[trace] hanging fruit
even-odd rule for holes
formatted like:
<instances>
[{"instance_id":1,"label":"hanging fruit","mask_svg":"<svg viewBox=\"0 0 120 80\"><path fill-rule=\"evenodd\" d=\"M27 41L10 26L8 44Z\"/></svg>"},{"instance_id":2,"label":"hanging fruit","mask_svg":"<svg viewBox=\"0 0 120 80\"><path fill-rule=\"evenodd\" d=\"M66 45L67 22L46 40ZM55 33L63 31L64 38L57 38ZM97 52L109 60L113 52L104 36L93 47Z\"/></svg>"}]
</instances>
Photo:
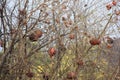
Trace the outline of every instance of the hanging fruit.
<instances>
[{"instance_id":1,"label":"hanging fruit","mask_svg":"<svg viewBox=\"0 0 120 80\"><path fill-rule=\"evenodd\" d=\"M50 48L48 51L50 57L54 56L56 53L56 52L55 48Z\"/></svg>"},{"instance_id":2,"label":"hanging fruit","mask_svg":"<svg viewBox=\"0 0 120 80\"><path fill-rule=\"evenodd\" d=\"M66 5L62 5L62 9L66 9L67 8Z\"/></svg>"},{"instance_id":3,"label":"hanging fruit","mask_svg":"<svg viewBox=\"0 0 120 80\"><path fill-rule=\"evenodd\" d=\"M62 21L65 21L67 19L64 17L62 17Z\"/></svg>"},{"instance_id":4,"label":"hanging fruit","mask_svg":"<svg viewBox=\"0 0 120 80\"><path fill-rule=\"evenodd\" d=\"M112 46L113 45L109 44L107 46L108 49L112 48Z\"/></svg>"},{"instance_id":5,"label":"hanging fruit","mask_svg":"<svg viewBox=\"0 0 120 80\"><path fill-rule=\"evenodd\" d=\"M42 35L42 31L40 30L35 30L34 32L29 35L29 40L35 42L33 41L37 41Z\"/></svg>"},{"instance_id":6,"label":"hanging fruit","mask_svg":"<svg viewBox=\"0 0 120 80\"><path fill-rule=\"evenodd\" d=\"M67 29L69 26L69 25L68 21L65 21L63 22Z\"/></svg>"},{"instance_id":7,"label":"hanging fruit","mask_svg":"<svg viewBox=\"0 0 120 80\"><path fill-rule=\"evenodd\" d=\"M22 9L24 10L18 10L20 15L26 15L27 14L26 10Z\"/></svg>"},{"instance_id":8,"label":"hanging fruit","mask_svg":"<svg viewBox=\"0 0 120 80\"><path fill-rule=\"evenodd\" d=\"M14 34L18 31L15 29L11 29L10 32L10 34Z\"/></svg>"},{"instance_id":9,"label":"hanging fruit","mask_svg":"<svg viewBox=\"0 0 120 80\"><path fill-rule=\"evenodd\" d=\"M115 11L116 16L117 15L120 15L120 11Z\"/></svg>"},{"instance_id":10,"label":"hanging fruit","mask_svg":"<svg viewBox=\"0 0 120 80\"><path fill-rule=\"evenodd\" d=\"M43 79L48 80L49 80L50 75L48 73L44 73L43 75Z\"/></svg>"},{"instance_id":11,"label":"hanging fruit","mask_svg":"<svg viewBox=\"0 0 120 80\"><path fill-rule=\"evenodd\" d=\"M75 35L74 34L70 34L69 37L70 39L74 39L75 37Z\"/></svg>"},{"instance_id":12,"label":"hanging fruit","mask_svg":"<svg viewBox=\"0 0 120 80\"><path fill-rule=\"evenodd\" d=\"M76 73L74 72L69 72L67 75L67 79L76 79Z\"/></svg>"},{"instance_id":13,"label":"hanging fruit","mask_svg":"<svg viewBox=\"0 0 120 80\"><path fill-rule=\"evenodd\" d=\"M107 38L107 42L108 44L112 44L114 41L112 38L108 37L105 38Z\"/></svg>"},{"instance_id":14,"label":"hanging fruit","mask_svg":"<svg viewBox=\"0 0 120 80\"><path fill-rule=\"evenodd\" d=\"M36 36L40 38L42 35L42 31L40 30L35 30L34 32Z\"/></svg>"},{"instance_id":15,"label":"hanging fruit","mask_svg":"<svg viewBox=\"0 0 120 80\"><path fill-rule=\"evenodd\" d=\"M71 20L67 23L70 25L72 25L72 20Z\"/></svg>"},{"instance_id":16,"label":"hanging fruit","mask_svg":"<svg viewBox=\"0 0 120 80\"><path fill-rule=\"evenodd\" d=\"M34 73L32 72L28 72L27 71L26 76L30 78L34 77Z\"/></svg>"},{"instance_id":17,"label":"hanging fruit","mask_svg":"<svg viewBox=\"0 0 120 80\"><path fill-rule=\"evenodd\" d=\"M29 40L33 42L38 40L40 38L38 37L33 33L29 35Z\"/></svg>"},{"instance_id":18,"label":"hanging fruit","mask_svg":"<svg viewBox=\"0 0 120 80\"><path fill-rule=\"evenodd\" d=\"M99 45L101 42L99 39L93 38L89 41L91 45Z\"/></svg>"},{"instance_id":19,"label":"hanging fruit","mask_svg":"<svg viewBox=\"0 0 120 80\"><path fill-rule=\"evenodd\" d=\"M1 39L0 41L0 46L3 47L4 45L4 43Z\"/></svg>"},{"instance_id":20,"label":"hanging fruit","mask_svg":"<svg viewBox=\"0 0 120 80\"><path fill-rule=\"evenodd\" d=\"M117 3L115 0L112 1L112 2L112 3L115 7Z\"/></svg>"},{"instance_id":21,"label":"hanging fruit","mask_svg":"<svg viewBox=\"0 0 120 80\"><path fill-rule=\"evenodd\" d=\"M78 60L77 63L79 66L83 66L84 64L83 60Z\"/></svg>"},{"instance_id":22,"label":"hanging fruit","mask_svg":"<svg viewBox=\"0 0 120 80\"><path fill-rule=\"evenodd\" d=\"M107 10L109 10L113 7L111 6L113 5L109 4L107 5L106 6Z\"/></svg>"}]
</instances>

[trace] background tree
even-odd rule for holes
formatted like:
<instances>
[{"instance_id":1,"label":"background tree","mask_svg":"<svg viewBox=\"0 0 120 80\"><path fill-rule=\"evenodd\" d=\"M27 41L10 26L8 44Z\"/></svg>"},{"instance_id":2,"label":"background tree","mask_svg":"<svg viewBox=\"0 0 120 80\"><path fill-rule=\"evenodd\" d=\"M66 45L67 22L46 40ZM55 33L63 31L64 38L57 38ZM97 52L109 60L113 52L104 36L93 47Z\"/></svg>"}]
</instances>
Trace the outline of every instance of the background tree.
<instances>
[{"instance_id":1,"label":"background tree","mask_svg":"<svg viewBox=\"0 0 120 80\"><path fill-rule=\"evenodd\" d=\"M99 80L103 79L104 80L113 78L114 80L116 77L116 75L113 75L117 70L109 65L111 57L107 56L113 53L109 53L112 46L105 42L109 36L119 37L119 1L111 1L85 0L29 0L17 0L19 1L2 0L0 3L0 30L1 28L0 37L1 41L0 42L2 48L3 46L3 51L1 51L0 58L1 59L0 64L0 79L3 80L39 80L68 80Z\"/></svg>"}]
</instances>

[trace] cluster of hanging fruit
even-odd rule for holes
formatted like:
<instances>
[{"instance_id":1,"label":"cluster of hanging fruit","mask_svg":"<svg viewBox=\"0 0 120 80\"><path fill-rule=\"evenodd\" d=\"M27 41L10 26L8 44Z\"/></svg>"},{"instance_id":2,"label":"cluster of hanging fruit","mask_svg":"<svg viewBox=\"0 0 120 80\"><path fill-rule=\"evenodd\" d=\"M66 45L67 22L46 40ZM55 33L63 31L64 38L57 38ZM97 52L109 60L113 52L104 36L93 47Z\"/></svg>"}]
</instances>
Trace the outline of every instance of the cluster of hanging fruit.
<instances>
[{"instance_id":1,"label":"cluster of hanging fruit","mask_svg":"<svg viewBox=\"0 0 120 80\"><path fill-rule=\"evenodd\" d=\"M107 10L113 9L111 8L117 5L117 1L115 0L112 1L112 2L106 5ZM114 11L116 15L120 15L120 10L114 10Z\"/></svg>"},{"instance_id":2,"label":"cluster of hanging fruit","mask_svg":"<svg viewBox=\"0 0 120 80\"><path fill-rule=\"evenodd\" d=\"M110 10L112 7L117 5L117 2L114 0L112 2L112 3L107 4L106 6L107 10Z\"/></svg>"},{"instance_id":3,"label":"cluster of hanging fruit","mask_svg":"<svg viewBox=\"0 0 120 80\"><path fill-rule=\"evenodd\" d=\"M33 42L35 41L39 41L38 40L42 35L42 31L38 29L39 30L36 30L29 35L29 40Z\"/></svg>"}]
</instances>

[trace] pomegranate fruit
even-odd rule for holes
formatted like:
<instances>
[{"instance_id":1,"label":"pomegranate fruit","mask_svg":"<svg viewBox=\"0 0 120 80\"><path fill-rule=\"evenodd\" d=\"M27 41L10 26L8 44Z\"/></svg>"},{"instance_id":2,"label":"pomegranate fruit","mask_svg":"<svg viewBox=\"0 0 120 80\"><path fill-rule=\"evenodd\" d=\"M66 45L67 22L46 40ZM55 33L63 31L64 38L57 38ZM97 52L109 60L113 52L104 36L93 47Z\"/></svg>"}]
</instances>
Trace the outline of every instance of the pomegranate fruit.
<instances>
[{"instance_id":1,"label":"pomegranate fruit","mask_svg":"<svg viewBox=\"0 0 120 80\"><path fill-rule=\"evenodd\" d=\"M115 11L116 16L117 15L120 15L120 11Z\"/></svg>"},{"instance_id":2,"label":"pomegranate fruit","mask_svg":"<svg viewBox=\"0 0 120 80\"><path fill-rule=\"evenodd\" d=\"M74 34L70 34L69 37L70 39L74 39L75 37L75 35Z\"/></svg>"},{"instance_id":3,"label":"pomegranate fruit","mask_svg":"<svg viewBox=\"0 0 120 80\"><path fill-rule=\"evenodd\" d=\"M107 10L109 10L113 7L109 4L107 5L106 6Z\"/></svg>"},{"instance_id":4,"label":"pomegranate fruit","mask_svg":"<svg viewBox=\"0 0 120 80\"><path fill-rule=\"evenodd\" d=\"M76 73L74 72L69 72L67 75L67 79L76 79Z\"/></svg>"},{"instance_id":5,"label":"pomegranate fruit","mask_svg":"<svg viewBox=\"0 0 120 80\"><path fill-rule=\"evenodd\" d=\"M10 34L14 34L18 31L15 29L11 29L10 32Z\"/></svg>"},{"instance_id":6,"label":"pomegranate fruit","mask_svg":"<svg viewBox=\"0 0 120 80\"><path fill-rule=\"evenodd\" d=\"M113 43L113 39L109 37L107 37L107 42L108 44L112 44Z\"/></svg>"},{"instance_id":7,"label":"pomegranate fruit","mask_svg":"<svg viewBox=\"0 0 120 80\"><path fill-rule=\"evenodd\" d=\"M91 45L98 45L102 42L98 39L94 38L89 41Z\"/></svg>"},{"instance_id":8,"label":"pomegranate fruit","mask_svg":"<svg viewBox=\"0 0 120 80\"><path fill-rule=\"evenodd\" d=\"M32 41L37 41L42 35L42 31L40 30L35 30L34 32L29 35L29 40Z\"/></svg>"},{"instance_id":9,"label":"pomegranate fruit","mask_svg":"<svg viewBox=\"0 0 120 80\"><path fill-rule=\"evenodd\" d=\"M32 72L28 72L27 71L26 76L30 78L34 77L34 73Z\"/></svg>"},{"instance_id":10,"label":"pomegranate fruit","mask_svg":"<svg viewBox=\"0 0 120 80\"><path fill-rule=\"evenodd\" d=\"M84 64L83 60L78 60L77 63L79 66L83 66Z\"/></svg>"},{"instance_id":11,"label":"pomegranate fruit","mask_svg":"<svg viewBox=\"0 0 120 80\"><path fill-rule=\"evenodd\" d=\"M0 41L0 46L3 47L4 45L4 43L1 39Z\"/></svg>"},{"instance_id":12,"label":"pomegranate fruit","mask_svg":"<svg viewBox=\"0 0 120 80\"><path fill-rule=\"evenodd\" d=\"M67 19L64 17L62 17L62 21L65 21Z\"/></svg>"},{"instance_id":13,"label":"pomegranate fruit","mask_svg":"<svg viewBox=\"0 0 120 80\"><path fill-rule=\"evenodd\" d=\"M37 30L33 32L35 33L35 35L40 38L42 35L42 31L41 30Z\"/></svg>"},{"instance_id":14,"label":"pomegranate fruit","mask_svg":"<svg viewBox=\"0 0 120 80\"><path fill-rule=\"evenodd\" d=\"M112 48L112 46L113 45L109 44L107 46L108 50L110 48Z\"/></svg>"},{"instance_id":15,"label":"pomegranate fruit","mask_svg":"<svg viewBox=\"0 0 120 80\"><path fill-rule=\"evenodd\" d=\"M43 79L48 80L49 80L49 76L51 76L47 73L44 73L43 75Z\"/></svg>"},{"instance_id":16,"label":"pomegranate fruit","mask_svg":"<svg viewBox=\"0 0 120 80\"><path fill-rule=\"evenodd\" d=\"M117 3L115 0L112 1L112 2L112 3L115 7Z\"/></svg>"},{"instance_id":17,"label":"pomegranate fruit","mask_svg":"<svg viewBox=\"0 0 120 80\"><path fill-rule=\"evenodd\" d=\"M54 56L56 53L56 52L55 48L50 48L48 52L49 52L50 57Z\"/></svg>"},{"instance_id":18,"label":"pomegranate fruit","mask_svg":"<svg viewBox=\"0 0 120 80\"><path fill-rule=\"evenodd\" d=\"M33 42L38 40L40 38L33 33L29 35L29 40Z\"/></svg>"},{"instance_id":19,"label":"pomegranate fruit","mask_svg":"<svg viewBox=\"0 0 120 80\"><path fill-rule=\"evenodd\" d=\"M62 9L66 9L67 7L64 5L62 5Z\"/></svg>"}]
</instances>

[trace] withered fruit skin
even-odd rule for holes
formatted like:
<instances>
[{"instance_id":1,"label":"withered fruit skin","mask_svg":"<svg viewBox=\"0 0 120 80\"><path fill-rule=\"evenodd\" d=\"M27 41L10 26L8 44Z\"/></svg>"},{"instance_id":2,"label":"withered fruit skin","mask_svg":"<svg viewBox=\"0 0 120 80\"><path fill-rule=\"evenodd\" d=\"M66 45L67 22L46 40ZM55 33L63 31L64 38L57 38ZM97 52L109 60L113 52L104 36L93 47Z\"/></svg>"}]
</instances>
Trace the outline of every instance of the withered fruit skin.
<instances>
[{"instance_id":1,"label":"withered fruit skin","mask_svg":"<svg viewBox=\"0 0 120 80\"><path fill-rule=\"evenodd\" d=\"M56 49L54 48L50 48L48 51L48 52L50 56L51 57L55 55L56 53Z\"/></svg>"},{"instance_id":2,"label":"withered fruit skin","mask_svg":"<svg viewBox=\"0 0 120 80\"><path fill-rule=\"evenodd\" d=\"M49 80L50 75L48 73L44 73L43 75L43 79L48 80Z\"/></svg>"},{"instance_id":3,"label":"withered fruit skin","mask_svg":"<svg viewBox=\"0 0 120 80\"><path fill-rule=\"evenodd\" d=\"M76 73L74 72L69 72L67 75L67 79L76 79Z\"/></svg>"},{"instance_id":4,"label":"withered fruit skin","mask_svg":"<svg viewBox=\"0 0 120 80\"><path fill-rule=\"evenodd\" d=\"M90 40L90 44L93 45L98 45L102 42L98 39L94 39L94 38Z\"/></svg>"},{"instance_id":5,"label":"withered fruit skin","mask_svg":"<svg viewBox=\"0 0 120 80\"><path fill-rule=\"evenodd\" d=\"M35 33L37 37L41 37L42 35L42 31L41 30L37 30L33 33Z\"/></svg>"},{"instance_id":6,"label":"withered fruit skin","mask_svg":"<svg viewBox=\"0 0 120 80\"><path fill-rule=\"evenodd\" d=\"M33 41L37 41L42 35L42 31L38 29L39 30L36 30L29 35L29 40L35 42Z\"/></svg>"},{"instance_id":7,"label":"withered fruit skin","mask_svg":"<svg viewBox=\"0 0 120 80\"><path fill-rule=\"evenodd\" d=\"M110 38L106 41L110 44L114 43L113 42L113 39L111 38Z\"/></svg>"},{"instance_id":8,"label":"withered fruit skin","mask_svg":"<svg viewBox=\"0 0 120 80\"><path fill-rule=\"evenodd\" d=\"M38 38L33 32L31 35L30 33L29 40L32 41L33 41L33 42L38 40Z\"/></svg>"},{"instance_id":9,"label":"withered fruit skin","mask_svg":"<svg viewBox=\"0 0 120 80\"><path fill-rule=\"evenodd\" d=\"M30 78L34 77L34 73L33 72L29 72L25 74L27 75L26 76Z\"/></svg>"}]
</instances>

